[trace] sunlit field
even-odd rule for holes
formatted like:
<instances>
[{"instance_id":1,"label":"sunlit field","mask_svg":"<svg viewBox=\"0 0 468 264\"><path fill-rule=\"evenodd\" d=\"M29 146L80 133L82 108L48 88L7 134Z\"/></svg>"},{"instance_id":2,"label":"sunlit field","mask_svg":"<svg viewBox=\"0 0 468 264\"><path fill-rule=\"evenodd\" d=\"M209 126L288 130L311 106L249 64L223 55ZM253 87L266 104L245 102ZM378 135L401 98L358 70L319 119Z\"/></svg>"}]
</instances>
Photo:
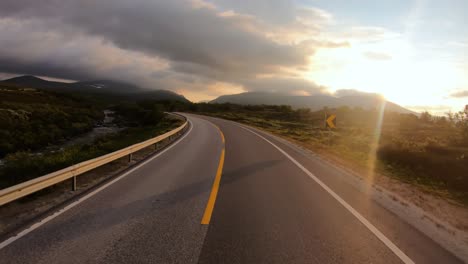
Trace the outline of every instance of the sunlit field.
<instances>
[{"instance_id":1,"label":"sunlit field","mask_svg":"<svg viewBox=\"0 0 468 264\"><path fill-rule=\"evenodd\" d=\"M307 109L294 110L286 106L260 106L216 105L201 104L196 107L195 111L244 123L269 131L293 141L312 150L338 159L348 166L364 173L368 181L372 182L374 177L384 174L408 183L416 185L427 191L468 204L468 159L468 124L467 113L463 112L454 113L447 116L433 116L427 113L418 116L411 114L403 114L381 111L380 109L370 110L344 107L333 110L328 109L337 114L338 128L333 130L324 128L324 111L311 112Z\"/></svg>"}]
</instances>

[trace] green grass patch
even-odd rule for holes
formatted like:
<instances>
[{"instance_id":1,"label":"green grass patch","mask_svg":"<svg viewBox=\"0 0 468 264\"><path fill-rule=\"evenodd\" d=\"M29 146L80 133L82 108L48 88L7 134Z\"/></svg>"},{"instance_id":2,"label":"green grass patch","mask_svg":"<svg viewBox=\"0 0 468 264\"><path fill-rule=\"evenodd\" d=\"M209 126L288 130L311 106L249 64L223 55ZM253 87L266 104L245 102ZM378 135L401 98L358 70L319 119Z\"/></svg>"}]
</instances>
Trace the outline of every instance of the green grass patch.
<instances>
[{"instance_id":1,"label":"green grass patch","mask_svg":"<svg viewBox=\"0 0 468 264\"><path fill-rule=\"evenodd\" d=\"M7 155L4 166L0 167L0 189L8 187L64 168L96 157L101 156L151 138L169 131L181 125L183 122L179 120L164 118L155 125L128 128L117 134L108 135L97 139L91 144L74 145L59 151L40 154L33 154L27 151L21 151Z\"/></svg>"}]
</instances>

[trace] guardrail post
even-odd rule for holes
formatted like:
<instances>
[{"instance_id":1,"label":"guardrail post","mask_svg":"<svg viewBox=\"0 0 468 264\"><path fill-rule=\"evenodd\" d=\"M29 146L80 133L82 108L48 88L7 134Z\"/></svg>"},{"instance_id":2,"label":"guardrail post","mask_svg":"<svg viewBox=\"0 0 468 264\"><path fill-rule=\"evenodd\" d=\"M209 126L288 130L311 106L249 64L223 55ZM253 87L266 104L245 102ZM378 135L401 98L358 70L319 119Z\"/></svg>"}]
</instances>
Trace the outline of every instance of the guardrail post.
<instances>
[{"instance_id":1,"label":"guardrail post","mask_svg":"<svg viewBox=\"0 0 468 264\"><path fill-rule=\"evenodd\" d=\"M130 163L132 161L133 155L132 153L128 155L128 162Z\"/></svg>"},{"instance_id":2,"label":"guardrail post","mask_svg":"<svg viewBox=\"0 0 468 264\"><path fill-rule=\"evenodd\" d=\"M77 189L77 185L76 176L73 176L72 179L72 191L76 191Z\"/></svg>"}]
</instances>

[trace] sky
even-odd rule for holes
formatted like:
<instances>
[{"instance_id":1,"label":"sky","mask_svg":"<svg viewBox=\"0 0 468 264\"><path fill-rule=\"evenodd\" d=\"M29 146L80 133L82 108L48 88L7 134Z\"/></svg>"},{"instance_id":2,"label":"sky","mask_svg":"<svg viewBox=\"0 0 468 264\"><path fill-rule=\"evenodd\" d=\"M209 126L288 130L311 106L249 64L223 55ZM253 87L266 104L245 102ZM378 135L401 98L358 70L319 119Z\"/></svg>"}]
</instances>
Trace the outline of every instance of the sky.
<instances>
[{"instance_id":1,"label":"sky","mask_svg":"<svg viewBox=\"0 0 468 264\"><path fill-rule=\"evenodd\" d=\"M464 13L468 8L468 0L397 0L387 1L365 0L263 0L249 1L227 0L97 0L1 0L0 5L0 78L28 74L63 80L113 79L137 84L147 89L168 89L182 94L192 101L210 100L220 95L252 91L271 91L299 95L340 94L340 90L379 93L391 101L416 111L439 113L462 110L468 99L468 20Z\"/></svg>"}]
</instances>

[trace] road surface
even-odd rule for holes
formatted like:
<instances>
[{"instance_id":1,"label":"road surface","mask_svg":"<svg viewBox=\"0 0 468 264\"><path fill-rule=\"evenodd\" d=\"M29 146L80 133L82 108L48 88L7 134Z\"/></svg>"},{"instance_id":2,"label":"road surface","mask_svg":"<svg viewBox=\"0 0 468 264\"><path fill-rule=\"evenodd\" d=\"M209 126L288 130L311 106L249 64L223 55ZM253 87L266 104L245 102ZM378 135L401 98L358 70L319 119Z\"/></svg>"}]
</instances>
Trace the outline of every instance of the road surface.
<instances>
[{"instance_id":1,"label":"road surface","mask_svg":"<svg viewBox=\"0 0 468 264\"><path fill-rule=\"evenodd\" d=\"M322 163L318 159L304 153L295 147L265 133L245 128L233 122L188 114L191 125L189 132L169 148L100 189L57 214L26 230L22 235L0 245L0 263L379 263L462 263L453 255L343 180L340 170Z\"/></svg>"}]
</instances>

